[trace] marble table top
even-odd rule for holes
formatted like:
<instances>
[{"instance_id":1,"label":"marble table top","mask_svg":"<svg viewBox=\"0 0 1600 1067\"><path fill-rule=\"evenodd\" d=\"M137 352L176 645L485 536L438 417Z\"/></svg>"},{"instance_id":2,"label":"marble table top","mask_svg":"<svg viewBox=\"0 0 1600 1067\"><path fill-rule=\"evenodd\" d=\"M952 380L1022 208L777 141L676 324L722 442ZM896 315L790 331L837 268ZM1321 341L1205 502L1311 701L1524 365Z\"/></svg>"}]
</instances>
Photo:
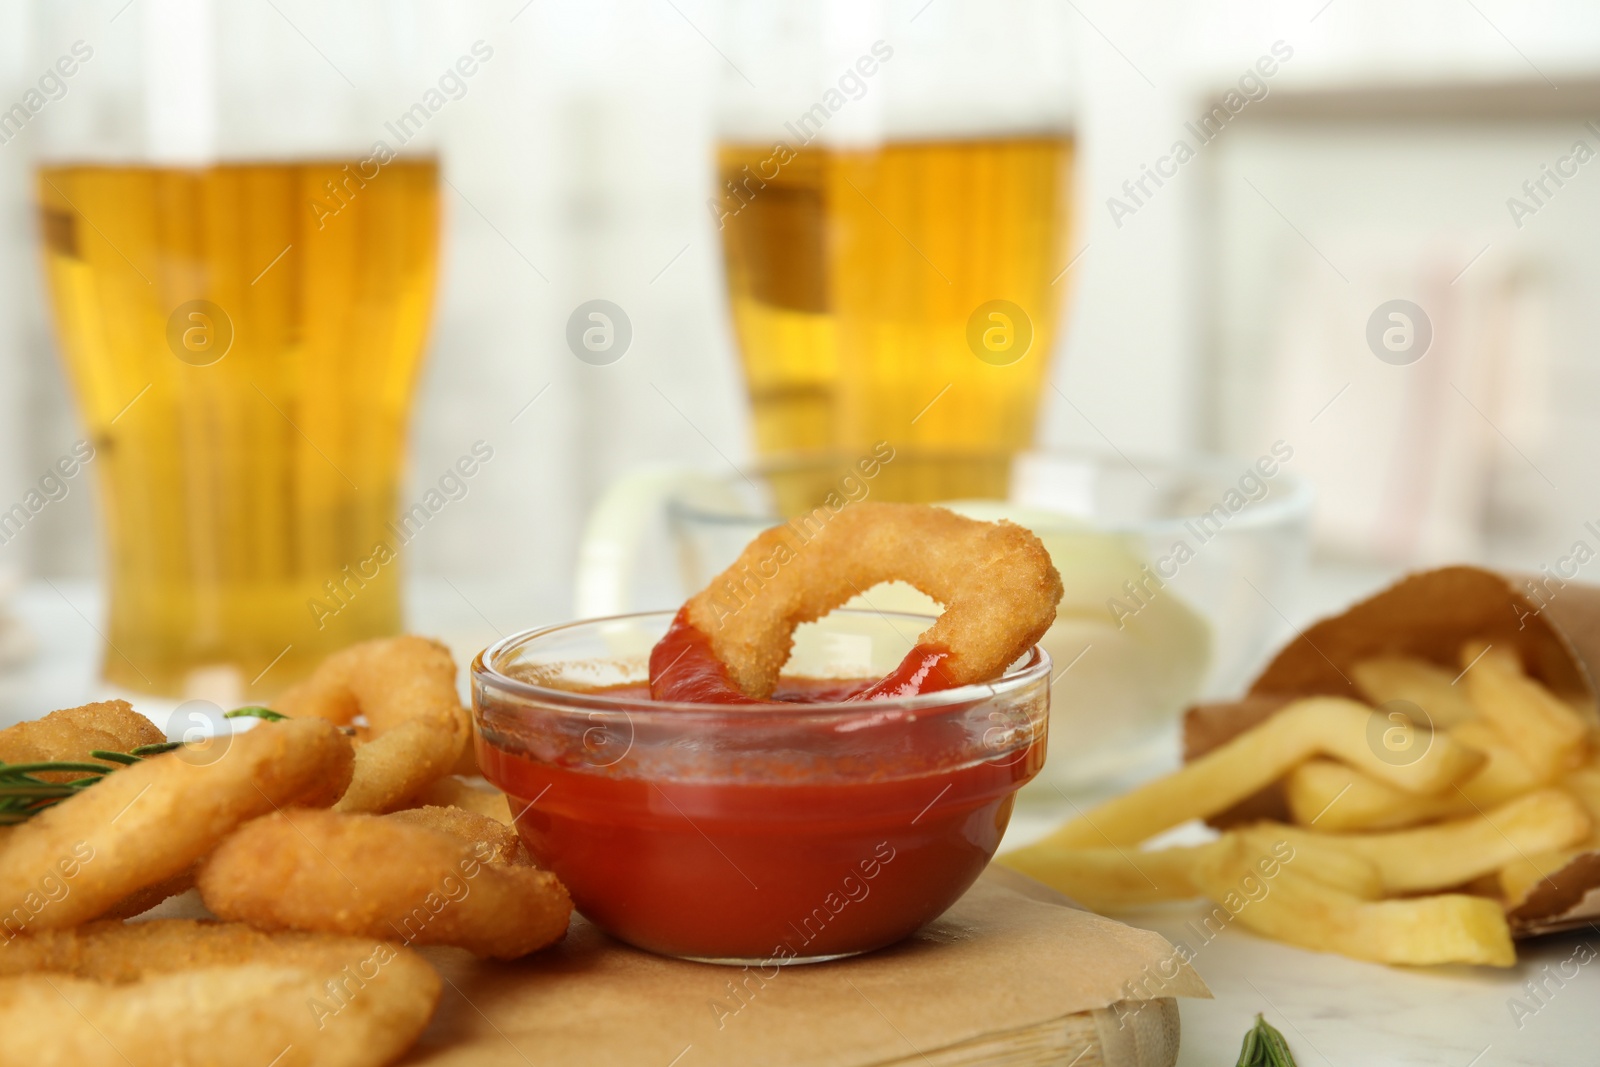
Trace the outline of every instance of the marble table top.
<instances>
[{"instance_id":1,"label":"marble table top","mask_svg":"<svg viewBox=\"0 0 1600 1067\"><path fill-rule=\"evenodd\" d=\"M1215 1001L1185 1001L1181 1006L1183 1036L1179 1067L1234 1063L1243 1034L1259 1010L1286 1035L1300 1067L1324 1065L1447 1065L1451 1067L1550 1067L1596 1063L1600 1058L1600 964L1600 931L1553 935L1519 945L1519 963L1513 968L1397 968L1308 951L1268 941L1241 930L1228 929L1198 951L1193 964L1214 992ZM1186 925L1210 909L1194 905L1121 917L1174 938L1185 937ZM1525 988L1528 982L1545 984L1537 999Z\"/></svg>"}]
</instances>

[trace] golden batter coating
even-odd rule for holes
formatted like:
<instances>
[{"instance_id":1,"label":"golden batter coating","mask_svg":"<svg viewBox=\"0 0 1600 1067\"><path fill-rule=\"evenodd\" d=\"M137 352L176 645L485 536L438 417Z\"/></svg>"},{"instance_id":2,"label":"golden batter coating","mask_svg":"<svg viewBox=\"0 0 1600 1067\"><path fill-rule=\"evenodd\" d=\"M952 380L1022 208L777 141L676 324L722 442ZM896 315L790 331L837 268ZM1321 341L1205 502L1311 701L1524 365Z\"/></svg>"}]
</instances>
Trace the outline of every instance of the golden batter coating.
<instances>
[{"instance_id":1,"label":"golden batter coating","mask_svg":"<svg viewBox=\"0 0 1600 1067\"><path fill-rule=\"evenodd\" d=\"M267 934L241 925L158 919L143 923L98 922L69 930L23 935L0 951L0 1032L5 1034L6 1061L120 1067L271 1062L276 1067L381 1067L396 1060L423 1031L438 1002L442 981L425 961L405 948L381 941L296 933Z\"/></svg>"},{"instance_id":2,"label":"golden batter coating","mask_svg":"<svg viewBox=\"0 0 1600 1067\"><path fill-rule=\"evenodd\" d=\"M0 841L0 942L23 931L67 928L107 914L128 896L182 875L239 825L277 808L295 804L327 781L348 778L353 758L349 742L333 724L312 719L266 723L233 737L211 762L192 762L182 750L152 757L110 773L102 780L14 827Z\"/></svg>"},{"instance_id":3,"label":"golden batter coating","mask_svg":"<svg viewBox=\"0 0 1600 1067\"><path fill-rule=\"evenodd\" d=\"M357 744L354 778L336 808L345 812L388 812L404 806L433 782L453 772L471 735L470 720L458 697L455 684L456 665L447 648L437 641L411 635L362 642L329 656L310 676L272 702L273 709L291 717L315 717L346 726L358 715L366 717L366 738Z\"/></svg>"},{"instance_id":4,"label":"golden batter coating","mask_svg":"<svg viewBox=\"0 0 1600 1067\"><path fill-rule=\"evenodd\" d=\"M396 939L406 943L455 945L488 958L512 960L562 939L572 912L566 888L550 872L487 861L477 847L454 835L396 818L300 809L268 816L247 825L222 844L203 866L197 879L203 901L215 914L269 930L292 929Z\"/></svg>"},{"instance_id":5,"label":"golden batter coating","mask_svg":"<svg viewBox=\"0 0 1600 1067\"><path fill-rule=\"evenodd\" d=\"M459 807L430 805L390 813L386 819L449 834L475 847L475 856L489 863L530 866L532 862L518 834L511 826L494 818Z\"/></svg>"},{"instance_id":6,"label":"golden batter coating","mask_svg":"<svg viewBox=\"0 0 1600 1067\"><path fill-rule=\"evenodd\" d=\"M950 656L939 667L954 686L990 681L1037 643L1054 620L1063 587L1046 549L1033 533L1009 522L983 523L934 506L863 501L832 512L825 508L762 533L746 547L736 562L687 603L688 621L709 637L715 657L726 665L735 685L751 699L768 699L792 651L795 626L821 617L882 581L903 580L944 606L944 612L917 643L948 649Z\"/></svg>"},{"instance_id":7,"label":"golden batter coating","mask_svg":"<svg viewBox=\"0 0 1600 1067\"><path fill-rule=\"evenodd\" d=\"M91 749L126 753L136 747L161 743L167 740L155 724L121 700L110 700L52 712L40 719L17 724L0 731L0 762L12 764L48 761L89 761ZM48 781L67 781L86 776L86 772L43 772L37 776Z\"/></svg>"}]
</instances>

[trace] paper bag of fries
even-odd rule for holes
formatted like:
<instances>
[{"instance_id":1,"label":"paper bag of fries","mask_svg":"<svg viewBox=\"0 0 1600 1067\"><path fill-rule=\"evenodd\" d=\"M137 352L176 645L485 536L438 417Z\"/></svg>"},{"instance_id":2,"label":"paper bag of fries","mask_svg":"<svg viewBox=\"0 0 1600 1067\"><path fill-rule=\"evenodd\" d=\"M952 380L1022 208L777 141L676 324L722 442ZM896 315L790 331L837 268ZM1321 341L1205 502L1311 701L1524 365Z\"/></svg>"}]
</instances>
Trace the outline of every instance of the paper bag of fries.
<instances>
[{"instance_id":1,"label":"paper bag of fries","mask_svg":"<svg viewBox=\"0 0 1600 1067\"><path fill-rule=\"evenodd\" d=\"M1513 938L1579 926L1600 915L1600 752L1592 672L1600 668L1600 589L1552 581L1520 581L1470 566L1421 572L1299 635L1275 658L1241 701L1192 708L1185 722L1185 764L1180 770L1089 810L1037 844L1002 860L1102 910L1120 910L1165 900L1207 896L1245 928L1302 946L1390 963L1514 964ZM1167 830L1198 818L1222 831L1214 842L1154 850L1139 847Z\"/></svg>"}]
</instances>

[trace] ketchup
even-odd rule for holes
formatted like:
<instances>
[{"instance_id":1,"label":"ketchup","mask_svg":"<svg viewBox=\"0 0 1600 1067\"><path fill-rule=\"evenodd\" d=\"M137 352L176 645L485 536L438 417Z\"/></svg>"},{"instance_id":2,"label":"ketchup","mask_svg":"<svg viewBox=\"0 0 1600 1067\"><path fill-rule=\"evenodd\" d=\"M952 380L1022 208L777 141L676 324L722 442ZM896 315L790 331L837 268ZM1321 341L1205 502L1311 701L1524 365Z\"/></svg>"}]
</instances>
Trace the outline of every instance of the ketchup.
<instances>
[{"instance_id":1,"label":"ketchup","mask_svg":"<svg viewBox=\"0 0 1600 1067\"><path fill-rule=\"evenodd\" d=\"M797 766L791 774L725 782L654 779L630 773L628 756L609 766L535 758L480 735L477 754L485 776L508 794L520 833L534 857L563 881L581 913L602 929L636 946L667 955L702 959L775 962L856 953L894 943L940 915L971 886L993 855L1009 820L1015 790L1036 774L1044 759L1044 737L1036 737L1023 753L941 770L949 754L937 745L889 748L866 777L812 779ZM776 694L786 703L830 700L867 688L869 681L786 680ZM606 696L639 696L639 710L649 709L649 695L642 686L606 690ZM814 730L821 742L828 726Z\"/></svg>"},{"instance_id":2,"label":"ketchup","mask_svg":"<svg viewBox=\"0 0 1600 1067\"><path fill-rule=\"evenodd\" d=\"M652 650L649 662L650 696L659 701L718 704L768 703L745 696L735 685L727 668L713 653L709 637L687 620L687 606L678 611L667 631Z\"/></svg>"},{"instance_id":3,"label":"ketchup","mask_svg":"<svg viewBox=\"0 0 1600 1067\"><path fill-rule=\"evenodd\" d=\"M939 646L917 644L897 667L882 679L853 696L853 700L875 700L900 698L952 688L953 684L941 666L950 656L949 650Z\"/></svg>"}]
</instances>

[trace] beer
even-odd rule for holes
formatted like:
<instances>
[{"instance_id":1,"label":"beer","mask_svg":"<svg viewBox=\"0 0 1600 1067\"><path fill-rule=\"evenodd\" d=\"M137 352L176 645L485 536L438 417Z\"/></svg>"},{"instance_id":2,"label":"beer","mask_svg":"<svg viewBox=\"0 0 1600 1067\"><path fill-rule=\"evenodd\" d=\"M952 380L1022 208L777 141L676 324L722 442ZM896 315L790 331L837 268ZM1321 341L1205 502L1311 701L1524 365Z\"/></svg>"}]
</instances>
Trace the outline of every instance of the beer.
<instances>
[{"instance_id":1,"label":"beer","mask_svg":"<svg viewBox=\"0 0 1600 1067\"><path fill-rule=\"evenodd\" d=\"M402 618L394 520L408 410L431 312L439 229L436 161L372 157L361 161L241 163L195 169L105 165L48 166L37 173L44 254L60 347L94 446L107 540L109 604L105 674L120 686L160 693L183 693L195 670L225 665L240 695L273 693L333 650L359 639L398 632Z\"/></svg>"},{"instance_id":2,"label":"beer","mask_svg":"<svg viewBox=\"0 0 1600 1067\"><path fill-rule=\"evenodd\" d=\"M834 451L862 455L881 439L898 450L881 491L896 498L928 501L971 496L1004 497L1011 454L1031 445L1064 284L1053 284L1065 266L1073 141L1066 135L890 143L871 149L730 144L719 149L720 196L713 204L722 232L732 315L749 389L758 451L770 458Z\"/></svg>"}]
</instances>

